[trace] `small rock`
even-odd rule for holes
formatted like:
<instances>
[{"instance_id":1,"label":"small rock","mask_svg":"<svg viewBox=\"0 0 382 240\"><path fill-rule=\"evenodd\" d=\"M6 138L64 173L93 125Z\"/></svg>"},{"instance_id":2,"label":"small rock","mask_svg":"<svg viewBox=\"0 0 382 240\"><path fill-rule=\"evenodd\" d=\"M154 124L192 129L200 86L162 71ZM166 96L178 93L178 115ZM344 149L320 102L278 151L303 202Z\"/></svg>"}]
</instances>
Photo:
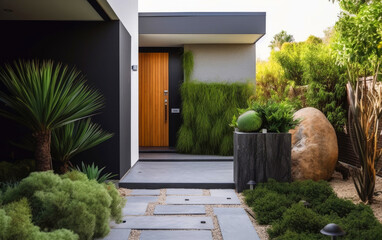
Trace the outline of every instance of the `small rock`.
<instances>
[{"instance_id":1,"label":"small rock","mask_svg":"<svg viewBox=\"0 0 382 240\"><path fill-rule=\"evenodd\" d=\"M338 158L338 149L336 133L334 129L323 113L317 109L310 107L309 107L298 110L294 115L294 119L300 119L300 123L296 128L289 131L292 135L292 176L293 180L302 180L311 179L316 181L321 180L329 180L333 174Z\"/></svg>"}]
</instances>

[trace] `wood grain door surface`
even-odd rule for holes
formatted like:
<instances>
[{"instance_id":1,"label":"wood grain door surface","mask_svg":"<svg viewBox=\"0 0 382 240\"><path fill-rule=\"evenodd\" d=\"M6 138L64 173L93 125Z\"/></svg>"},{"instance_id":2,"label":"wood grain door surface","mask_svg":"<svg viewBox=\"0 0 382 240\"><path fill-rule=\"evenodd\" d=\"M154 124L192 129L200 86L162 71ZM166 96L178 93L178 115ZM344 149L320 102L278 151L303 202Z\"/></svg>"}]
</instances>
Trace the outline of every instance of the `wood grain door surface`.
<instances>
[{"instance_id":1,"label":"wood grain door surface","mask_svg":"<svg viewBox=\"0 0 382 240\"><path fill-rule=\"evenodd\" d=\"M161 146L165 147L169 146L169 97L168 90L169 72L168 74L169 66L169 53L139 53L139 146Z\"/></svg>"}]
</instances>

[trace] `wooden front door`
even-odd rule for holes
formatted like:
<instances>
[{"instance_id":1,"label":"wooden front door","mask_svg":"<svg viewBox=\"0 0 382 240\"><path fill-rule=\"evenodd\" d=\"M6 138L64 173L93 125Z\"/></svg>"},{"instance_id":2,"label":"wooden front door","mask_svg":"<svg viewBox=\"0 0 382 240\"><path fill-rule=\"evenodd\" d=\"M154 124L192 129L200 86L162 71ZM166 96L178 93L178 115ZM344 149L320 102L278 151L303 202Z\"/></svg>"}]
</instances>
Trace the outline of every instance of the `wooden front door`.
<instances>
[{"instance_id":1,"label":"wooden front door","mask_svg":"<svg viewBox=\"0 0 382 240\"><path fill-rule=\"evenodd\" d=\"M169 72L168 74L169 66L169 53L139 53L139 146L160 146L169 147L169 96L168 92Z\"/></svg>"}]
</instances>

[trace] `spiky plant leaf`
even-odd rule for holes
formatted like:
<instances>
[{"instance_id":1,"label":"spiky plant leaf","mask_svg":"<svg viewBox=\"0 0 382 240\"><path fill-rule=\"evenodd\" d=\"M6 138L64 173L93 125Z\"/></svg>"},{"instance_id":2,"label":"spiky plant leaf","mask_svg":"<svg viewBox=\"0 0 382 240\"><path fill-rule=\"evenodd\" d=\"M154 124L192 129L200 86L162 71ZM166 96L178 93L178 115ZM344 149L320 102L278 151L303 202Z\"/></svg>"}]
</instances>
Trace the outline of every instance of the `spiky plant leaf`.
<instances>
[{"instance_id":1,"label":"spiky plant leaf","mask_svg":"<svg viewBox=\"0 0 382 240\"><path fill-rule=\"evenodd\" d=\"M102 183L113 178L113 177L117 176L116 174L108 173L101 175L101 174L105 167L104 167L100 169L93 163L91 165L87 165L82 162L81 165L81 167L78 166L77 165L76 170L81 172L87 175L88 179L90 180L94 179L95 180L99 183Z\"/></svg>"},{"instance_id":2,"label":"spiky plant leaf","mask_svg":"<svg viewBox=\"0 0 382 240\"><path fill-rule=\"evenodd\" d=\"M12 119L29 128L34 132L48 131L90 116L103 107L103 98L101 94L85 85L85 78L80 72L74 68L70 69L61 63L55 63L50 60L40 62L39 60L24 61L20 60L12 65L8 64L0 70L0 79L5 86L9 94L0 91L0 100L10 109L6 110L0 110L0 115Z\"/></svg>"},{"instance_id":3,"label":"spiky plant leaf","mask_svg":"<svg viewBox=\"0 0 382 240\"><path fill-rule=\"evenodd\" d=\"M77 154L93 147L111 138L113 134L105 132L101 128L99 124L92 123L90 118L84 120L77 121L77 122L68 124L60 128L55 129L52 133L52 143L51 147L53 159L58 161L65 162L69 161L73 157Z\"/></svg>"}]
</instances>

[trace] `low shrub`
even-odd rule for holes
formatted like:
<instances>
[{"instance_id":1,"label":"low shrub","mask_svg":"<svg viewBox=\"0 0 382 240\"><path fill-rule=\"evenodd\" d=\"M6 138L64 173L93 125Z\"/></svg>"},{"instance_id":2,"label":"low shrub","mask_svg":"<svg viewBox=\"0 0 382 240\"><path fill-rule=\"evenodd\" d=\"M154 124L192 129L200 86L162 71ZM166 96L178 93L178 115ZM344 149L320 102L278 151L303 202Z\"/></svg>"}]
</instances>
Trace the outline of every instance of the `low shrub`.
<instances>
[{"instance_id":1,"label":"low shrub","mask_svg":"<svg viewBox=\"0 0 382 240\"><path fill-rule=\"evenodd\" d=\"M67 229L72 231L78 235L80 240L86 240L105 236L110 232L109 223L110 218L120 221L122 215L121 211L125 201L120 197L114 185L110 184L100 184L94 180L89 180L84 174L76 172L70 172L62 176L57 175L50 172L31 173L30 176L22 180L19 185L6 191L2 197L3 203L8 204L25 198L29 201L32 211L32 219L35 224L45 230L52 231L59 229Z\"/></svg>"},{"instance_id":2,"label":"low shrub","mask_svg":"<svg viewBox=\"0 0 382 240\"><path fill-rule=\"evenodd\" d=\"M356 205L350 201L338 198L328 183L324 181L315 182L311 180L288 183L279 183L271 179L266 183L259 183L254 190L248 190L244 192L246 203L252 208L255 213L257 221L261 224L272 224L268 231L270 239L287 240L309 240L328 239L319 232L327 223L337 223L347 234L341 239L361 239L366 240L381 239L382 235L382 224L375 217L370 207L362 204ZM307 201L310 205L304 206L300 201L303 200Z\"/></svg>"},{"instance_id":3,"label":"low shrub","mask_svg":"<svg viewBox=\"0 0 382 240\"><path fill-rule=\"evenodd\" d=\"M283 235L287 230L297 233L319 233L320 231L326 224L325 218L308 208L307 208L302 204L294 204L284 212L280 220L276 221L268 231L270 237L273 238Z\"/></svg>"},{"instance_id":4,"label":"low shrub","mask_svg":"<svg viewBox=\"0 0 382 240\"><path fill-rule=\"evenodd\" d=\"M178 132L177 146L177 150L183 153L202 154L229 155L233 155L233 134L232 130L229 126L233 115L237 112L237 108L243 108L247 106L247 101L253 93L253 86L241 83L206 83L194 81L183 82L181 89L182 105L182 113L183 123Z\"/></svg>"},{"instance_id":5,"label":"low shrub","mask_svg":"<svg viewBox=\"0 0 382 240\"><path fill-rule=\"evenodd\" d=\"M39 227L34 225L31 220L31 210L28 203L27 199L23 198L18 201L13 202L6 205L0 211L0 239L5 240L49 240L53 239L58 240L77 240L79 239L78 235L69 230L65 229L61 229L50 232L45 232L41 231Z\"/></svg>"}]
</instances>

